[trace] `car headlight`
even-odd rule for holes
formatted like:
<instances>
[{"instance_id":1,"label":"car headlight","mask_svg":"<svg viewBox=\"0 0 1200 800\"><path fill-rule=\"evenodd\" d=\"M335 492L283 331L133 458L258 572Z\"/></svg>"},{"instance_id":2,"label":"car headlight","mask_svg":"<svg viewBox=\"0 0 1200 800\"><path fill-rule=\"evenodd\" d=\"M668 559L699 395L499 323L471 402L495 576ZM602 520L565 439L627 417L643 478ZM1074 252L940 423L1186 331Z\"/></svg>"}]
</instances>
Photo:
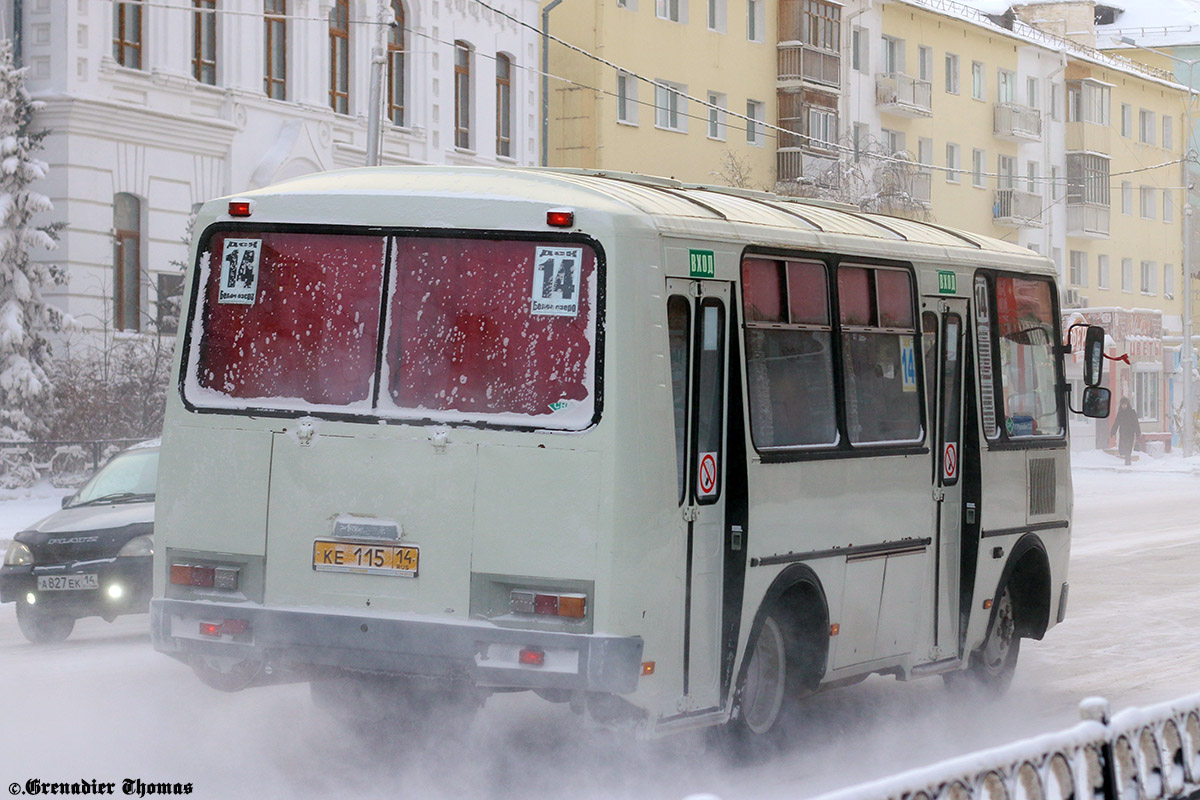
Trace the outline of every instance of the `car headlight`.
<instances>
[{"instance_id":1,"label":"car headlight","mask_svg":"<svg viewBox=\"0 0 1200 800\"><path fill-rule=\"evenodd\" d=\"M20 542L12 541L8 548L4 560L4 565L32 565L34 561L31 550L26 545Z\"/></svg>"},{"instance_id":2,"label":"car headlight","mask_svg":"<svg viewBox=\"0 0 1200 800\"><path fill-rule=\"evenodd\" d=\"M129 540L117 553L117 557L134 556L153 556L153 539L151 535L142 535Z\"/></svg>"}]
</instances>

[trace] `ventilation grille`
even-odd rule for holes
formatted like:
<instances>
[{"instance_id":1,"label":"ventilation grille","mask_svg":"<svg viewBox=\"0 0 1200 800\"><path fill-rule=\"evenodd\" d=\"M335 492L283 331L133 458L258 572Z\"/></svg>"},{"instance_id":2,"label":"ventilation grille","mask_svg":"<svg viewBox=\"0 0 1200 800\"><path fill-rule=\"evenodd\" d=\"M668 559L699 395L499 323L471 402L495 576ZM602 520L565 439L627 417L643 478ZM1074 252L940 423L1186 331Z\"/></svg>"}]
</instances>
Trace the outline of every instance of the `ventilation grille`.
<instances>
[{"instance_id":1,"label":"ventilation grille","mask_svg":"<svg viewBox=\"0 0 1200 800\"><path fill-rule=\"evenodd\" d=\"M1054 513L1056 501L1056 479L1055 460L1051 458L1029 459L1028 466L1028 481L1029 515L1044 515Z\"/></svg>"}]
</instances>

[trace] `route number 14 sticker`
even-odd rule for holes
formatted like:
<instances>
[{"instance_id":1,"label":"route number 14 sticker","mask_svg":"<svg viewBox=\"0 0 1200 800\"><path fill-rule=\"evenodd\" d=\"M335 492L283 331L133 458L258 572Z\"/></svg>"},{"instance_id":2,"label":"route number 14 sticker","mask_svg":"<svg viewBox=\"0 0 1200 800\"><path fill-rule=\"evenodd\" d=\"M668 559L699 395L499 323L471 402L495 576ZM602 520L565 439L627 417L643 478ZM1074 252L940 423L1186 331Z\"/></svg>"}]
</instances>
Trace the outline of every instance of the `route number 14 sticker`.
<instances>
[{"instance_id":1,"label":"route number 14 sticker","mask_svg":"<svg viewBox=\"0 0 1200 800\"><path fill-rule=\"evenodd\" d=\"M582 248L544 247L536 248L530 312L534 315L566 316L575 317L579 311L580 283L582 255Z\"/></svg>"},{"instance_id":2,"label":"route number 14 sticker","mask_svg":"<svg viewBox=\"0 0 1200 800\"><path fill-rule=\"evenodd\" d=\"M718 463L716 452L706 452L700 454L697 477L697 496L701 498L715 496L717 489Z\"/></svg>"},{"instance_id":3,"label":"route number 14 sticker","mask_svg":"<svg viewBox=\"0 0 1200 800\"><path fill-rule=\"evenodd\" d=\"M222 256L218 303L225 303L253 305L255 301L262 239L225 239Z\"/></svg>"}]
</instances>

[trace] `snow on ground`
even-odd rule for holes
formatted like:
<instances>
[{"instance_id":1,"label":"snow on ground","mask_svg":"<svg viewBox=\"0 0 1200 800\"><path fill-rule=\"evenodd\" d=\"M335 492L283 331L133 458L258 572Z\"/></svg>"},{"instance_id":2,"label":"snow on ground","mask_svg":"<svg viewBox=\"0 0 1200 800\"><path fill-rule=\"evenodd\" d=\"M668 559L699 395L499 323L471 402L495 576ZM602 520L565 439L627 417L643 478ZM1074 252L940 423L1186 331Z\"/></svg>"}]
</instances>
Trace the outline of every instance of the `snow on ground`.
<instances>
[{"instance_id":1,"label":"snow on ground","mask_svg":"<svg viewBox=\"0 0 1200 800\"><path fill-rule=\"evenodd\" d=\"M881 676L807 700L803 725L792 747L752 767L733 768L702 748L702 736L687 736L661 743L638 742L588 724L569 711L525 693L493 696L466 737L443 748L412 748L377 731L355 737L312 706L306 685L284 685L225 695L206 688L182 665L150 649L145 614L115 621L83 620L68 642L35 649L19 637L10 606L0 606L0 754L0 786L13 781L141 778L193 782L196 797L250 797L266 800L318 797L510 798L533 795L578 800L673 800L707 793L725 800L777 800L810 797L1075 725L1083 697L1107 696L1116 712L1200 692L1200 521L1200 463L1171 454L1130 465L1104 453L1079 453L1075 460L1075 523L1067 620L1039 642L1024 641L1014 686L1001 701L968 700L949 694L937 679L902 682ZM52 490L0 499L0 536L8 535L56 508L59 495Z\"/></svg>"}]
</instances>

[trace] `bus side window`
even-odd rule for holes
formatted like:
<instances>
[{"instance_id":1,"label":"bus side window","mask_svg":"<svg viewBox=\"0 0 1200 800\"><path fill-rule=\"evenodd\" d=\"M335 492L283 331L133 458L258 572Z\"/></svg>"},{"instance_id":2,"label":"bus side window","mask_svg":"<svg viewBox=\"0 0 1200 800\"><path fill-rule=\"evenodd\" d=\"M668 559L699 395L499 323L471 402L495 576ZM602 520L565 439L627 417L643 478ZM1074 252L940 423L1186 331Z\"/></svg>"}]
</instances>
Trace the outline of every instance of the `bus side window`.
<instances>
[{"instance_id":1,"label":"bus side window","mask_svg":"<svg viewBox=\"0 0 1200 800\"><path fill-rule=\"evenodd\" d=\"M677 460L678 492L679 503L683 501L686 487L686 447L687 397L689 349L690 305L687 299L678 295L668 298L668 324L669 350L674 416L675 444Z\"/></svg>"},{"instance_id":2,"label":"bus side window","mask_svg":"<svg viewBox=\"0 0 1200 800\"><path fill-rule=\"evenodd\" d=\"M837 444L838 439L835 409L827 271L820 262L798 262L751 258L743 261L744 305L746 324L746 354L751 425L754 442L759 449Z\"/></svg>"},{"instance_id":3,"label":"bus side window","mask_svg":"<svg viewBox=\"0 0 1200 800\"><path fill-rule=\"evenodd\" d=\"M915 355L916 325L913 313L911 276L903 270L849 266L838 269L838 287L843 350L843 375L847 407L847 423L850 440L853 444L907 442L920 440L922 433Z\"/></svg>"}]
</instances>

